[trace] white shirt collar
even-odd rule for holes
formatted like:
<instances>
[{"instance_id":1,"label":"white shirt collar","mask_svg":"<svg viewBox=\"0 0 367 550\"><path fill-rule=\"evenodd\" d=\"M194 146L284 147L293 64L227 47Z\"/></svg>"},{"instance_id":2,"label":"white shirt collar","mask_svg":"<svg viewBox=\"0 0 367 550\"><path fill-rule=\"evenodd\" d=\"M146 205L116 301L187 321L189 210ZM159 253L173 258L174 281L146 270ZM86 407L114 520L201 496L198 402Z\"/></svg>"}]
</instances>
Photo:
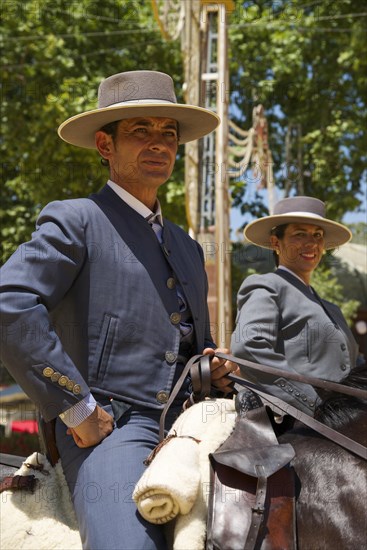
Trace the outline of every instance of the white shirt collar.
<instances>
[{"instance_id":1,"label":"white shirt collar","mask_svg":"<svg viewBox=\"0 0 367 550\"><path fill-rule=\"evenodd\" d=\"M145 205L135 197L129 193L124 189L120 186L111 180L108 180L107 183L116 194L133 209L144 218L149 218L153 214L155 214L159 222L163 227L163 221L160 203L159 203L158 199L156 200L155 211L152 211Z\"/></svg>"},{"instance_id":2,"label":"white shirt collar","mask_svg":"<svg viewBox=\"0 0 367 550\"><path fill-rule=\"evenodd\" d=\"M282 265L279 265L277 269L280 269L285 271L289 273L301 281L306 287L310 288L298 275L288 268Z\"/></svg>"}]
</instances>

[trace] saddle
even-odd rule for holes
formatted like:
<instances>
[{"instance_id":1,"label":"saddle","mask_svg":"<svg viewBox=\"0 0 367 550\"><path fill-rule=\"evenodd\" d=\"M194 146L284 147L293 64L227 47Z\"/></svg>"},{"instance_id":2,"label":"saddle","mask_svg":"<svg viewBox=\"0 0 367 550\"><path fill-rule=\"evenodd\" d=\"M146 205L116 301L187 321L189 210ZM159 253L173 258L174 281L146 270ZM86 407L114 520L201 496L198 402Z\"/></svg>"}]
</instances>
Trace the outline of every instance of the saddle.
<instances>
[{"instance_id":1,"label":"saddle","mask_svg":"<svg viewBox=\"0 0 367 550\"><path fill-rule=\"evenodd\" d=\"M289 464L295 454L293 447L289 444L279 445L267 412L258 397L249 390L243 390L237 394L236 401L237 418L233 432L218 450L209 456L211 469L210 492L208 507L207 534L206 550L296 550L295 508L296 502L294 472Z\"/></svg>"}]
</instances>

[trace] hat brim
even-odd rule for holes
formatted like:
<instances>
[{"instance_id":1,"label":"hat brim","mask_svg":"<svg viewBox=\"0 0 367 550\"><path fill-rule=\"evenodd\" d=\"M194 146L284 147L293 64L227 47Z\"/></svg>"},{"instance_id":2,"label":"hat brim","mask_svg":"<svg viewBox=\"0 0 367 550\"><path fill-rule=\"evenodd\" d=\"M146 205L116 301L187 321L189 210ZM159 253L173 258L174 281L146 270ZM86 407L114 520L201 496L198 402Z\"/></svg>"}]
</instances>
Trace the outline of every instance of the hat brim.
<instances>
[{"instance_id":1,"label":"hat brim","mask_svg":"<svg viewBox=\"0 0 367 550\"><path fill-rule=\"evenodd\" d=\"M325 249L331 249L336 248L350 241L352 237L351 231L346 227L340 223L325 219L318 216L296 214L283 214L270 216L256 220L250 223L245 227L244 232L245 239L252 243L264 248L273 248L270 241L271 232L274 227L286 224L295 223L302 223L316 225L324 230L324 235Z\"/></svg>"},{"instance_id":2,"label":"hat brim","mask_svg":"<svg viewBox=\"0 0 367 550\"><path fill-rule=\"evenodd\" d=\"M216 113L200 107L182 104L157 104L152 102L141 105L137 104L133 105L129 104L103 108L85 112L74 116L68 119L58 127L58 135L65 141L71 144L84 148L95 149L95 132L99 130L105 125L112 122L124 119L139 117L160 117L171 118L175 120L179 123L180 143L186 143L200 138L212 132L220 124L220 118Z\"/></svg>"}]
</instances>

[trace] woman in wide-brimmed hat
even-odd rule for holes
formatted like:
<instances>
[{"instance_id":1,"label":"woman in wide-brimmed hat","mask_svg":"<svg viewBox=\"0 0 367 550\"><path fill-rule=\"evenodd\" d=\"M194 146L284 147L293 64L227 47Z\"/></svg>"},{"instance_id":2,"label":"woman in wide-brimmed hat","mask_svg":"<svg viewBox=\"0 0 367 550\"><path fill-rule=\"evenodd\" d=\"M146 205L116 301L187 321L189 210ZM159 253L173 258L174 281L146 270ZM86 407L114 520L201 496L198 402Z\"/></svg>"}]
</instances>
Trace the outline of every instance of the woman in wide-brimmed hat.
<instances>
[{"instance_id":1,"label":"woman in wide-brimmed hat","mask_svg":"<svg viewBox=\"0 0 367 550\"><path fill-rule=\"evenodd\" d=\"M238 292L236 325L231 342L231 351L238 357L284 370L338 382L357 364L358 347L340 309L334 304L320 298L311 285L312 274L319 264L325 250L337 248L350 240L351 234L348 228L325 217L325 206L323 202L313 197L298 196L281 200L275 205L274 214L254 221L246 226L244 233L247 240L259 246L274 250L277 268L275 272L262 275L251 275L244 280ZM241 367L247 376L261 383L274 395L313 416L320 399L318 393L312 386L255 371Z\"/></svg>"}]
</instances>

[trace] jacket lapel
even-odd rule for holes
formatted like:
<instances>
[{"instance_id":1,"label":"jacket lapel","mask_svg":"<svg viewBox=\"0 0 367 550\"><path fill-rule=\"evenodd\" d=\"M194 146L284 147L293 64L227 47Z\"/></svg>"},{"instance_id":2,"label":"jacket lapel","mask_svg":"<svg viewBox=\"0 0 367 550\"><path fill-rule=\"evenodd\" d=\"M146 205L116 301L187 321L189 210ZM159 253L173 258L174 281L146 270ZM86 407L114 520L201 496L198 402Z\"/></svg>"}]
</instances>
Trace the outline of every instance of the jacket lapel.
<instances>
[{"instance_id":1,"label":"jacket lapel","mask_svg":"<svg viewBox=\"0 0 367 550\"><path fill-rule=\"evenodd\" d=\"M275 271L275 275L276 274L284 279L290 283L298 289L307 297L313 300L313 301L317 301L310 288L305 284L301 282L298 278L294 276L290 273L282 269L278 269Z\"/></svg>"},{"instance_id":2,"label":"jacket lapel","mask_svg":"<svg viewBox=\"0 0 367 550\"><path fill-rule=\"evenodd\" d=\"M101 209L120 236L140 263L143 264L161 298L168 313L172 313L172 311L177 311L178 303L176 295L167 288L166 281L172 274L168 264L165 260L162 253L162 249L152 229L146 220L132 208L119 198L116 194L107 184L99 193L90 195L89 198L95 202Z\"/></svg>"},{"instance_id":3,"label":"jacket lapel","mask_svg":"<svg viewBox=\"0 0 367 550\"><path fill-rule=\"evenodd\" d=\"M294 276L290 273L282 269L278 269L275 273L283 278L299 289L305 296L314 302L319 304L324 310L327 315L331 320L333 324L337 326L336 322L328 308L324 300L322 300L316 292L313 287L309 287L301 282L298 278Z\"/></svg>"},{"instance_id":4,"label":"jacket lapel","mask_svg":"<svg viewBox=\"0 0 367 550\"><path fill-rule=\"evenodd\" d=\"M168 220L164 220L163 241L168 254L167 259L179 282L189 305L193 318L202 318L203 313L200 308L203 303L203 296L206 296L207 289L204 285L205 277L203 277L203 259L200 255L199 246L193 242L188 241L187 234L184 233Z\"/></svg>"}]
</instances>

